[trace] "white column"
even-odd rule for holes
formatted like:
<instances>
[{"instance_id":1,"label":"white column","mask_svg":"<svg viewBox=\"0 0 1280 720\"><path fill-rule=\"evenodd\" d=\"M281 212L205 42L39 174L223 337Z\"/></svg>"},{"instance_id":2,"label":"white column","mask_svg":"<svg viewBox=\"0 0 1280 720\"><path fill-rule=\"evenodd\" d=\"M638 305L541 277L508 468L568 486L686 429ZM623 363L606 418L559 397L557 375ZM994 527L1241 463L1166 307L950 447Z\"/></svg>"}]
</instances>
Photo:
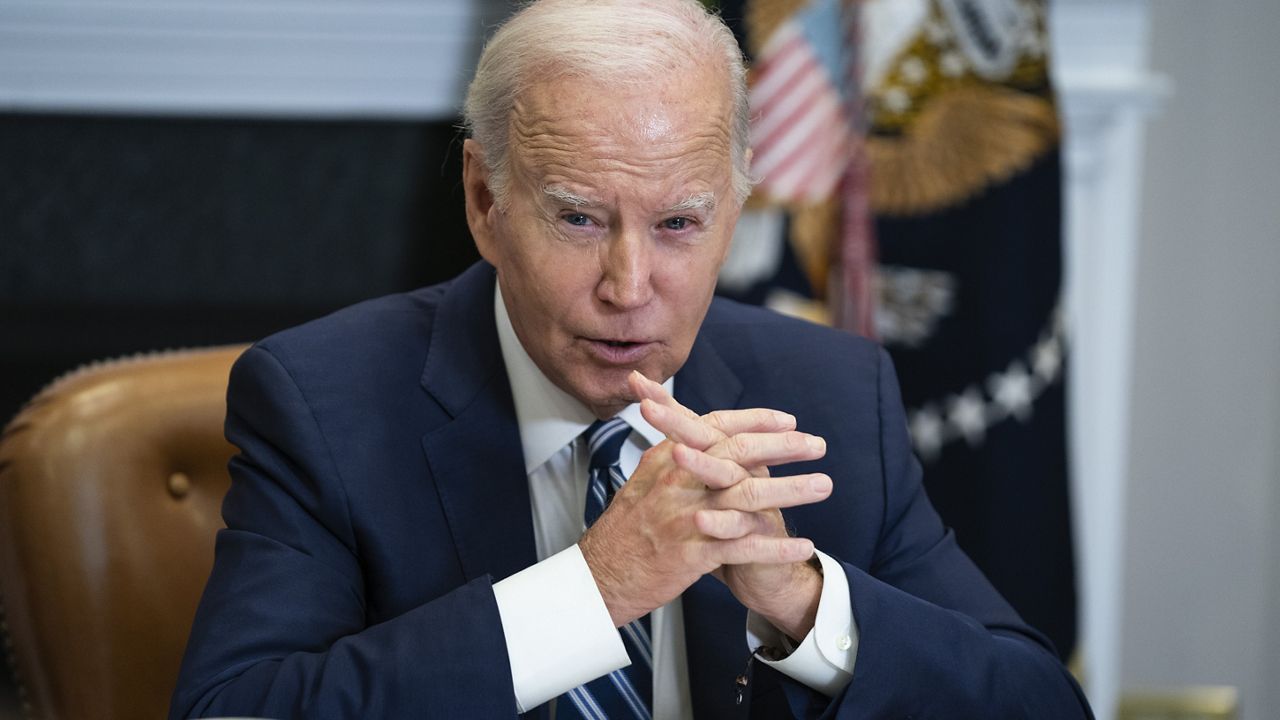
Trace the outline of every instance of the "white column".
<instances>
[{"instance_id":1,"label":"white column","mask_svg":"<svg viewBox=\"0 0 1280 720\"><path fill-rule=\"evenodd\" d=\"M1124 513L1127 482L1135 276L1144 120L1165 93L1166 81L1146 71L1148 13L1146 0L1057 0L1052 8L1053 61L1065 129L1065 289L1072 350L1069 383L1069 427L1071 443L1073 516L1077 549L1084 684L1099 720L1114 718L1120 692L1120 645L1124 584Z\"/></svg>"}]
</instances>

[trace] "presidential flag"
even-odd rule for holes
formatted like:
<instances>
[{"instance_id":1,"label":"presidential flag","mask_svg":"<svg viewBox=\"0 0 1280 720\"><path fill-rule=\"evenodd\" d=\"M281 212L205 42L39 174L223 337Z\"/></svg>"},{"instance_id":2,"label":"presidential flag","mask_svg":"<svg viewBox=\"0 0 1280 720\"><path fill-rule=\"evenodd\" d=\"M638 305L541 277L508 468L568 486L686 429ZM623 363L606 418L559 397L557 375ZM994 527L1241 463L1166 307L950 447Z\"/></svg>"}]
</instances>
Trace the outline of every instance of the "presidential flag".
<instances>
[{"instance_id":1,"label":"presidential flag","mask_svg":"<svg viewBox=\"0 0 1280 720\"><path fill-rule=\"evenodd\" d=\"M759 183L722 279L722 292L872 334L890 350L898 370L912 434L930 497L959 542L1029 623L1047 633L1064 656L1074 648L1076 632L1074 563L1070 531L1064 393L1065 336L1061 308L1060 130L1048 69L1045 1L1041 0L747 0L720 4L751 57L752 140Z\"/></svg>"}]
</instances>

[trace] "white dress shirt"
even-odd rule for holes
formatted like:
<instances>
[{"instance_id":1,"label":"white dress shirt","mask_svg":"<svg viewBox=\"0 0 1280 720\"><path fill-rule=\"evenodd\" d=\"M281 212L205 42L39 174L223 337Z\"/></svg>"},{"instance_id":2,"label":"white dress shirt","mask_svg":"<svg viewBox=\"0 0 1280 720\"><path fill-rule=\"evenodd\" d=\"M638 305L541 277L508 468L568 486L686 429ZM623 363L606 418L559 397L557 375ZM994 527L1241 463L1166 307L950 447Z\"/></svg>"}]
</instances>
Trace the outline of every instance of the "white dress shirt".
<instances>
[{"instance_id":1,"label":"white dress shirt","mask_svg":"<svg viewBox=\"0 0 1280 720\"><path fill-rule=\"evenodd\" d=\"M511 386L528 477L538 563L493 585L508 650L518 711L525 712L595 678L630 664L629 658L577 543L583 533L589 457L582 434L596 418L588 409L551 382L528 356L513 330L500 290L495 289L495 317L502 353ZM743 647L744 653L763 644L790 650L790 655L781 661L758 660L829 696L837 693L850 681L857 650L857 632L849 601L847 580L839 563L818 552L825 576L814 628L797 647L762 617L749 612ZM682 607L678 598L650 614L653 655L653 717L657 720L692 719ZM645 450L662 441L664 436L644 420L636 403L617 414L633 428L618 459L623 473L630 477ZM731 692L732 678L725 678L725 692ZM673 380L667 379L666 390L673 391Z\"/></svg>"}]
</instances>

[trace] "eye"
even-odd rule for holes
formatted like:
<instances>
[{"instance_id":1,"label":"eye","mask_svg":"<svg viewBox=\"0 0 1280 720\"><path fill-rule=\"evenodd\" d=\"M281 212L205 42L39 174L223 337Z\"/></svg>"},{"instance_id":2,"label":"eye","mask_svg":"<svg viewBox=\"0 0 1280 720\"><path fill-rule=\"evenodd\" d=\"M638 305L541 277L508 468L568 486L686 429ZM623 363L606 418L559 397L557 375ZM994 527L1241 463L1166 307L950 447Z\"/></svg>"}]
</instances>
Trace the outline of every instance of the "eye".
<instances>
[{"instance_id":1,"label":"eye","mask_svg":"<svg viewBox=\"0 0 1280 720\"><path fill-rule=\"evenodd\" d=\"M589 225L591 223L591 219L586 215L581 213L570 213L562 216L562 219L571 225L582 227Z\"/></svg>"},{"instance_id":2,"label":"eye","mask_svg":"<svg viewBox=\"0 0 1280 720\"><path fill-rule=\"evenodd\" d=\"M691 221L688 217L679 216L664 220L662 224L665 229L676 231L680 231L685 229L690 225Z\"/></svg>"}]
</instances>

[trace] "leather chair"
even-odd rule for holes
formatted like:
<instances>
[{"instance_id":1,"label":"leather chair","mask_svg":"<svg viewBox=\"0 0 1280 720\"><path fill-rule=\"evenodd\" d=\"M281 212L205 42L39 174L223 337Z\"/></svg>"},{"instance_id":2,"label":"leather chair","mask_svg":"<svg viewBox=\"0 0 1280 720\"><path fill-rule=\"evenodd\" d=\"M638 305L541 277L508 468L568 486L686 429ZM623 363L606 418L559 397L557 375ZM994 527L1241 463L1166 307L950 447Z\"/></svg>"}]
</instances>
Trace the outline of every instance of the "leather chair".
<instances>
[{"instance_id":1,"label":"leather chair","mask_svg":"<svg viewBox=\"0 0 1280 720\"><path fill-rule=\"evenodd\" d=\"M7 427L0 442L0 599L8 658L17 678L23 711L31 718L164 718L196 606L212 565L215 534L222 525L219 505L228 485L227 462L235 450L222 436L228 370L244 346L158 354L96 364L64 376L39 393Z\"/></svg>"}]
</instances>

